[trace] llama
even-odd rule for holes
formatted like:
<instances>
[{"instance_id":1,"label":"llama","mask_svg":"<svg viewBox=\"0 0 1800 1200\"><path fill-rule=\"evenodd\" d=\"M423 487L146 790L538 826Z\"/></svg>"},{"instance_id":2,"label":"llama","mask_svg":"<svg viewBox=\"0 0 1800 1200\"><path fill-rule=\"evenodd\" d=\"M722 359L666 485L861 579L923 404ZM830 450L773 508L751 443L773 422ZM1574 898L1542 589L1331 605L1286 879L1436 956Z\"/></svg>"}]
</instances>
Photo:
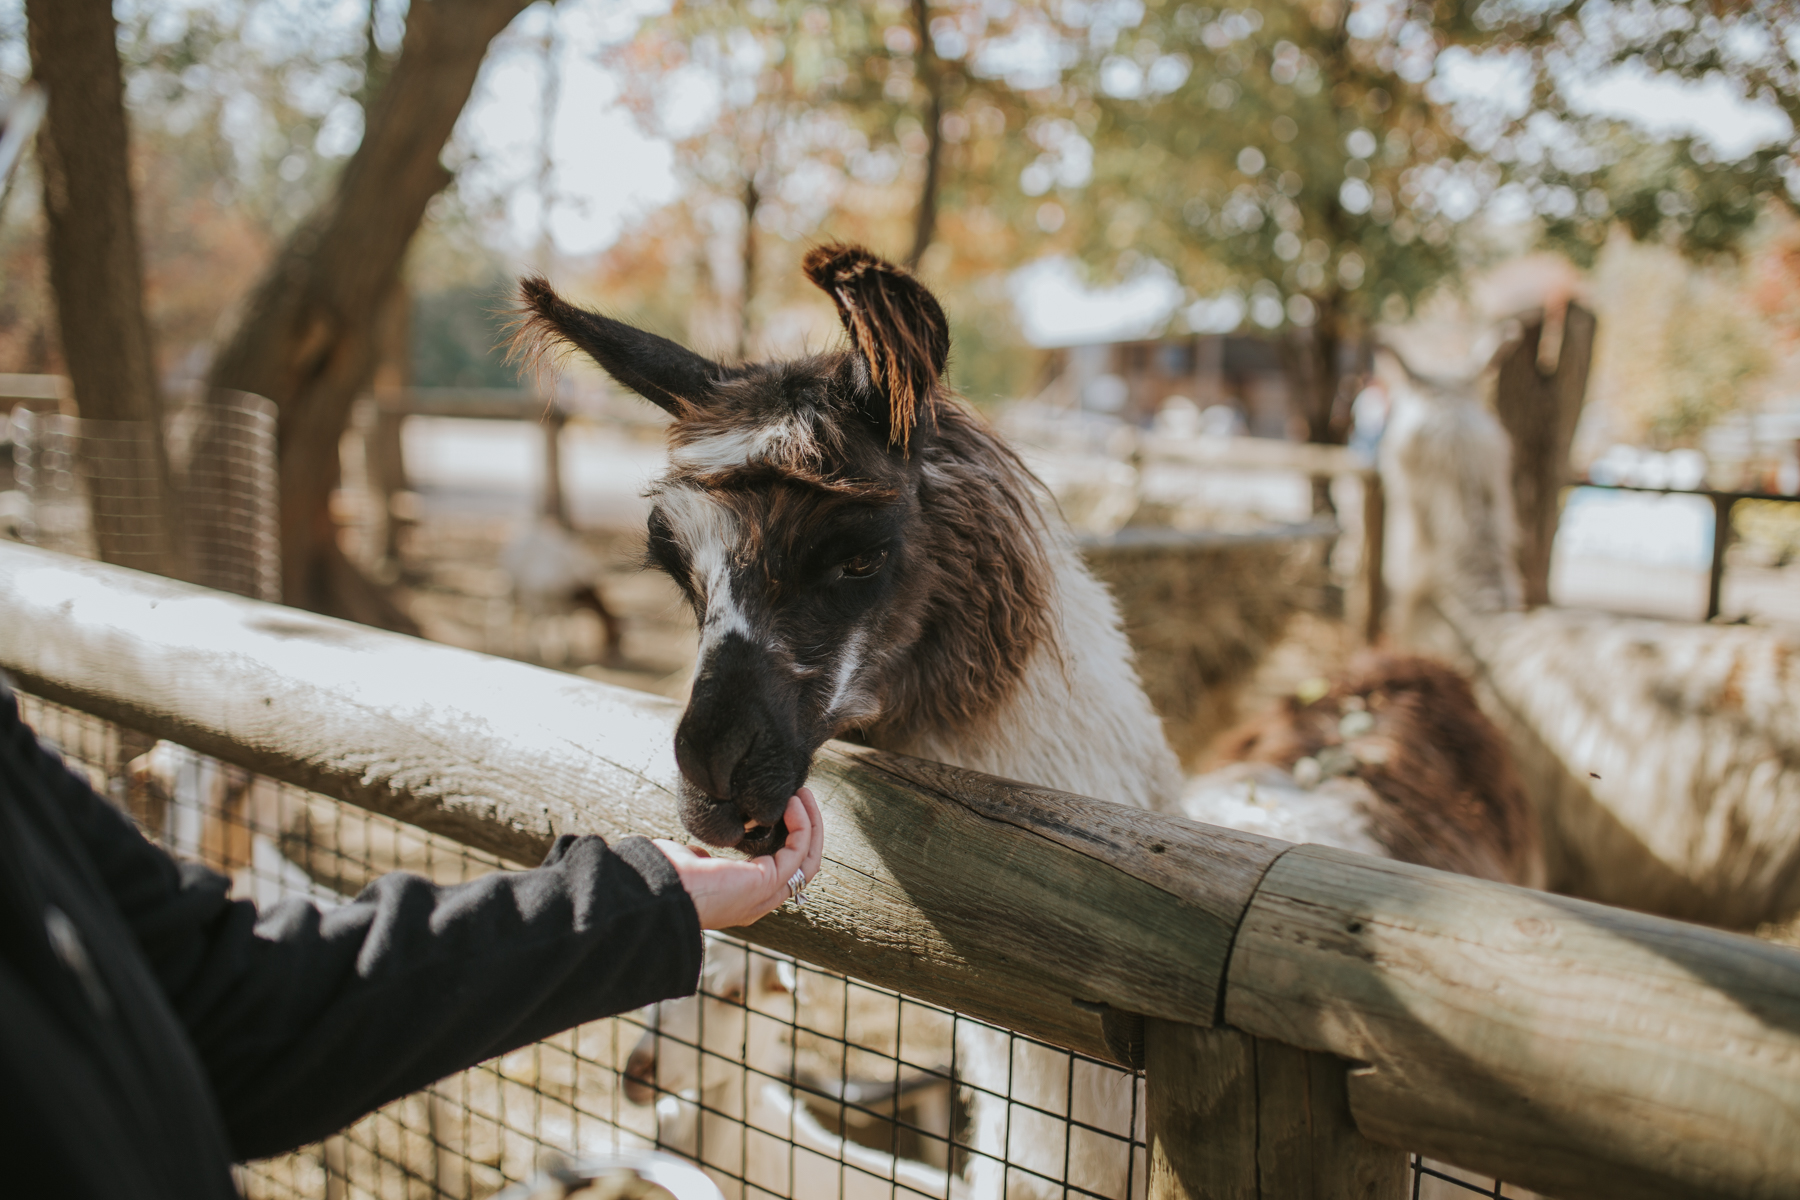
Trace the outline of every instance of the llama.
<instances>
[{"instance_id":1,"label":"llama","mask_svg":"<svg viewBox=\"0 0 1800 1200\"><path fill-rule=\"evenodd\" d=\"M526 279L515 347L526 356L576 348L670 415L670 469L652 488L647 557L684 591L701 631L693 691L675 736L682 822L702 842L763 854L786 839L780 813L831 736L1144 808L1172 811L1184 800L1179 768L1138 680L1112 599L1085 568L1045 492L1010 449L942 384L950 338L939 303L914 277L860 249L833 245L808 252L803 269L835 302L849 349L786 362L719 365L667 340L566 303L540 278ZM1008 1038L978 1040L960 1060L972 1085L969 1191L980 1198L1049 1194L1006 1163L1053 1162L1097 1183L1095 1194L1123 1195L1127 1170L1027 1120L1033 1103L1068 1089L1067 1063L1015 1062ZM1337 787L1292 789L1283 802L1306 813L1293 826L1301 837L1403 856L1419 852L1407 838L1492 835L1489 829L1393 820ZM1483 860L1529 874L1529 839L1521 833ZM1479 813L1517 816L1503 804Z\"/></svg>"},{"instance_id":2,"label":"llama","mask_svg":"<svg viewBox=\"0 0 1800 1200\"><path fill-rule=\"evenodd\" d=\"M605 603L596 583L601 567L596 557L563 525L552 517L539 515L515 533L502 549L500 561L510 580L516 606L514 631L521 618L529 634L539 634L550 619L564 617L581 608L594 612L603 629L602 662L613 666L623 658L623 624ZM565 635L551 639L529 638L532 651L545 661L567 661L569 641ZM542 641L554 643L546 649Z\"/></svg>"},{"instance_id":3,"label":"llama","mask_svg":"<svg viewBox=\"0 0 1800 1200\"><path fill-rule=\"evenodd\" d=\"M1549 608L1518 612L1507 436L1485 406L1480 372L1430 380L1413 373L1397 353L1387 352L1377 362L1394 407L1381 450L1381 472L1390 500L1397 632L1408 642L1471 667L1483 705L1507 734L1516 764L1544 823L1552 886L1600 901L1734 928L1790 918L1800 904L1800 638L1771 628L1698 624Z\"/></svg>"},{"instance_id":4,"label":"llama","mask_svg":"<svg viewBox=\"0 0 1800 1200\"><path fill-rule=\"evenodd\" d=\"M995 433L941 384L949 346L947 321L935 297L909 274L857 248L814 248L803 268L836 302L851 348L786 362L719 365L665 339L563 302L542 279L527 279L517 346L529 355L561 344L585 351L616 380L670 412L670 468L650 491L648 557L680 586L694 610L701 639L693 691L675 736L683 822L701 841L760 854L784 841L781 813L826 739L849 736L879 747L1153 809L1172 808L1180 790L1180 770L1139 683L1111 598L1085 568L1043 489Z\"/></svg>"},{"instance_id":5,"label":"llama","mask_svg":"<svg viewBox=\"0 0 1800 1200\"><path fill-rule=\"evenodd\" d=\"M1441 662L1420 656L1370 650L1359 655L1322 695L1308 702L1290 695L1278 709L1223 735L1217 757L1231 765L1192 780L1182 800L1183 813L1194 819L1298 842L1312 842L1527 887L1544 887L1545 870L1536 818L1508 754L1503 735L1481 711L1466 678Z\"/></svg>"}]
</instances>

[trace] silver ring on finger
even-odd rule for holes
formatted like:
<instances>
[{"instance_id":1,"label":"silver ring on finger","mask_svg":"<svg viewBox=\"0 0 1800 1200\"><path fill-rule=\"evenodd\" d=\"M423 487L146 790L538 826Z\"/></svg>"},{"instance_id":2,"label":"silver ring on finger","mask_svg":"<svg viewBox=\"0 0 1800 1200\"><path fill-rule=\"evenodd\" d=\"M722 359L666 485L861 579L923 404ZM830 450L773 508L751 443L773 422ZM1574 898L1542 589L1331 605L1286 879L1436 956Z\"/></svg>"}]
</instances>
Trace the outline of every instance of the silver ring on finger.
<instances>
[{"instance_id":1,"label":"silver ring on finger","mask_svg":"<svg viewBox=\"0 0 1800 1200\"><path fill-rule=\"evenodd\" d=\"M786 885L790 894L790 899L798 906L803 906L805 902L803 892L808 881L804 869L797 869L788 880Z\"/></svg>"}]
</instances>

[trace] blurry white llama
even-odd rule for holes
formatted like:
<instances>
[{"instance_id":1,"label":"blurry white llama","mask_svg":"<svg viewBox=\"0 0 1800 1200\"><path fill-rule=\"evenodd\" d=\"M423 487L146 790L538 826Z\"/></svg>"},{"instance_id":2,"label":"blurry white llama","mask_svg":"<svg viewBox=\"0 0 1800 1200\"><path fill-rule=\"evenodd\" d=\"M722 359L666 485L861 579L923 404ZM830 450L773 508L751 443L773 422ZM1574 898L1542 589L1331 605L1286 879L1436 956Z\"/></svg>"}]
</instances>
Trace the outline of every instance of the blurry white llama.
<instances>
[{"instance_id":1,"label":"blurry white llama","mask_svg":"<svg viewBox=\"0 0 1800 1200\"><path fill-rule=\"evenodd\" d=\"M1507 436L1486 408L1484 377L1475 369L1449 379L1423 379L1390 352L1377 361L1394 406L1381 451L1381 473L1390 498L1391 576L1399 636L1470 670L1486 709L1508 734L1515 762L1544 823L1552 886L1609 903L1740 928L1800 912L1800 637L1768 628L1690 623L1552 608L1518 612Z\"/></svg>"},{"instance_id":2,"label":"blurry white llama","mask_svg":"<svg viewBox=\"0 0 1800 1200\"><path fill-rule=\"evenodd\" d=\"M622 623L604 602L598 587L601 563L568 528L550 516L539 515L515 533L501 550L501 565L508 575L515 604L515 644L524 643L531 657L550 662L562 662L570 655L564 620L580 608L592 611L601 623L604 638L602 662L616 662L622 654ZM526 636L519 637L517 625L523 623Z\"/></svg>"}]
</instances>

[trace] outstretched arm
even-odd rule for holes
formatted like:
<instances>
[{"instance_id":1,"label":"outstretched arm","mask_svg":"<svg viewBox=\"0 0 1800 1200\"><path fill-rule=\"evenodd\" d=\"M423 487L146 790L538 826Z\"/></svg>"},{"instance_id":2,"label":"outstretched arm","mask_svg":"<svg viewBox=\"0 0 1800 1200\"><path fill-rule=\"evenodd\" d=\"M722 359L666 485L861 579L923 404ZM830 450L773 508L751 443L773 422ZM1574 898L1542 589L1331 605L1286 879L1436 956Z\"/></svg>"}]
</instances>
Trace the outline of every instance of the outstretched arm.
<instances>
[{"instance_id":1,"label":"outstretched arm","mask_svg":"<svg viewBox=\"0 0 1800 1200\"><path fill-rule=\"evenodd\" d=\"M673 864L645 839L559 838L542 866L442 888L405 873L384 876L348 905L325 909L294 899L264 912L228 897L229 881L199 865L172 860L37 742L0 684L0 791L60 833L49 842L98 893L84 940L94 947L138 947L161 995L122 990L142 972L97 964L124 1004L167 1005L189 1039L217 1097L236 1156L273 1154L330 1133L377 1106L461 1068L574 1025L694 990L701 960L700 920Z\"/></svg>"}]
</instances>

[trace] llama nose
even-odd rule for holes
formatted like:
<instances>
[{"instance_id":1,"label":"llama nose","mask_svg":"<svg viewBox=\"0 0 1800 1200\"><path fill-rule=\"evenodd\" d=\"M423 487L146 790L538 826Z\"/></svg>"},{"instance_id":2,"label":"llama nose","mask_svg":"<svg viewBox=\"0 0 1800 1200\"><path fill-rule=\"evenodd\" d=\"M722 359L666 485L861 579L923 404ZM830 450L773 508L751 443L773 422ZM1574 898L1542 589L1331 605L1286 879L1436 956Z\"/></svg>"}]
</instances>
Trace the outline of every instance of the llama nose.
<instances>
[{"instance_id":1,"label":"llama nose","mask_svg":"<svg viewBox=\"0 0 1800 1200\"><path fill-rule=\"evenodd\" d=\"M675 747L677 763L682 775L709 797L720 802L731 799L731 779L738 765L745 757L755 739L754 731L739 722L710 730L695 728L695 722L684 720L678 728Z\"/></svg>"},{"instance_id":2,"label":"llama nose","mask_svg":"<svg viewBox=\"0 0 1800 1200\"><path fill-rule=\"evenodd\" d=\"M768 702L765 658L749 640L735 633L724 636L702 661L688 705L676 731L676 759L682 775L696 788L716 802L732 800L732 777L751 750L767 718Z\"/></svg>"}]
</instances>

